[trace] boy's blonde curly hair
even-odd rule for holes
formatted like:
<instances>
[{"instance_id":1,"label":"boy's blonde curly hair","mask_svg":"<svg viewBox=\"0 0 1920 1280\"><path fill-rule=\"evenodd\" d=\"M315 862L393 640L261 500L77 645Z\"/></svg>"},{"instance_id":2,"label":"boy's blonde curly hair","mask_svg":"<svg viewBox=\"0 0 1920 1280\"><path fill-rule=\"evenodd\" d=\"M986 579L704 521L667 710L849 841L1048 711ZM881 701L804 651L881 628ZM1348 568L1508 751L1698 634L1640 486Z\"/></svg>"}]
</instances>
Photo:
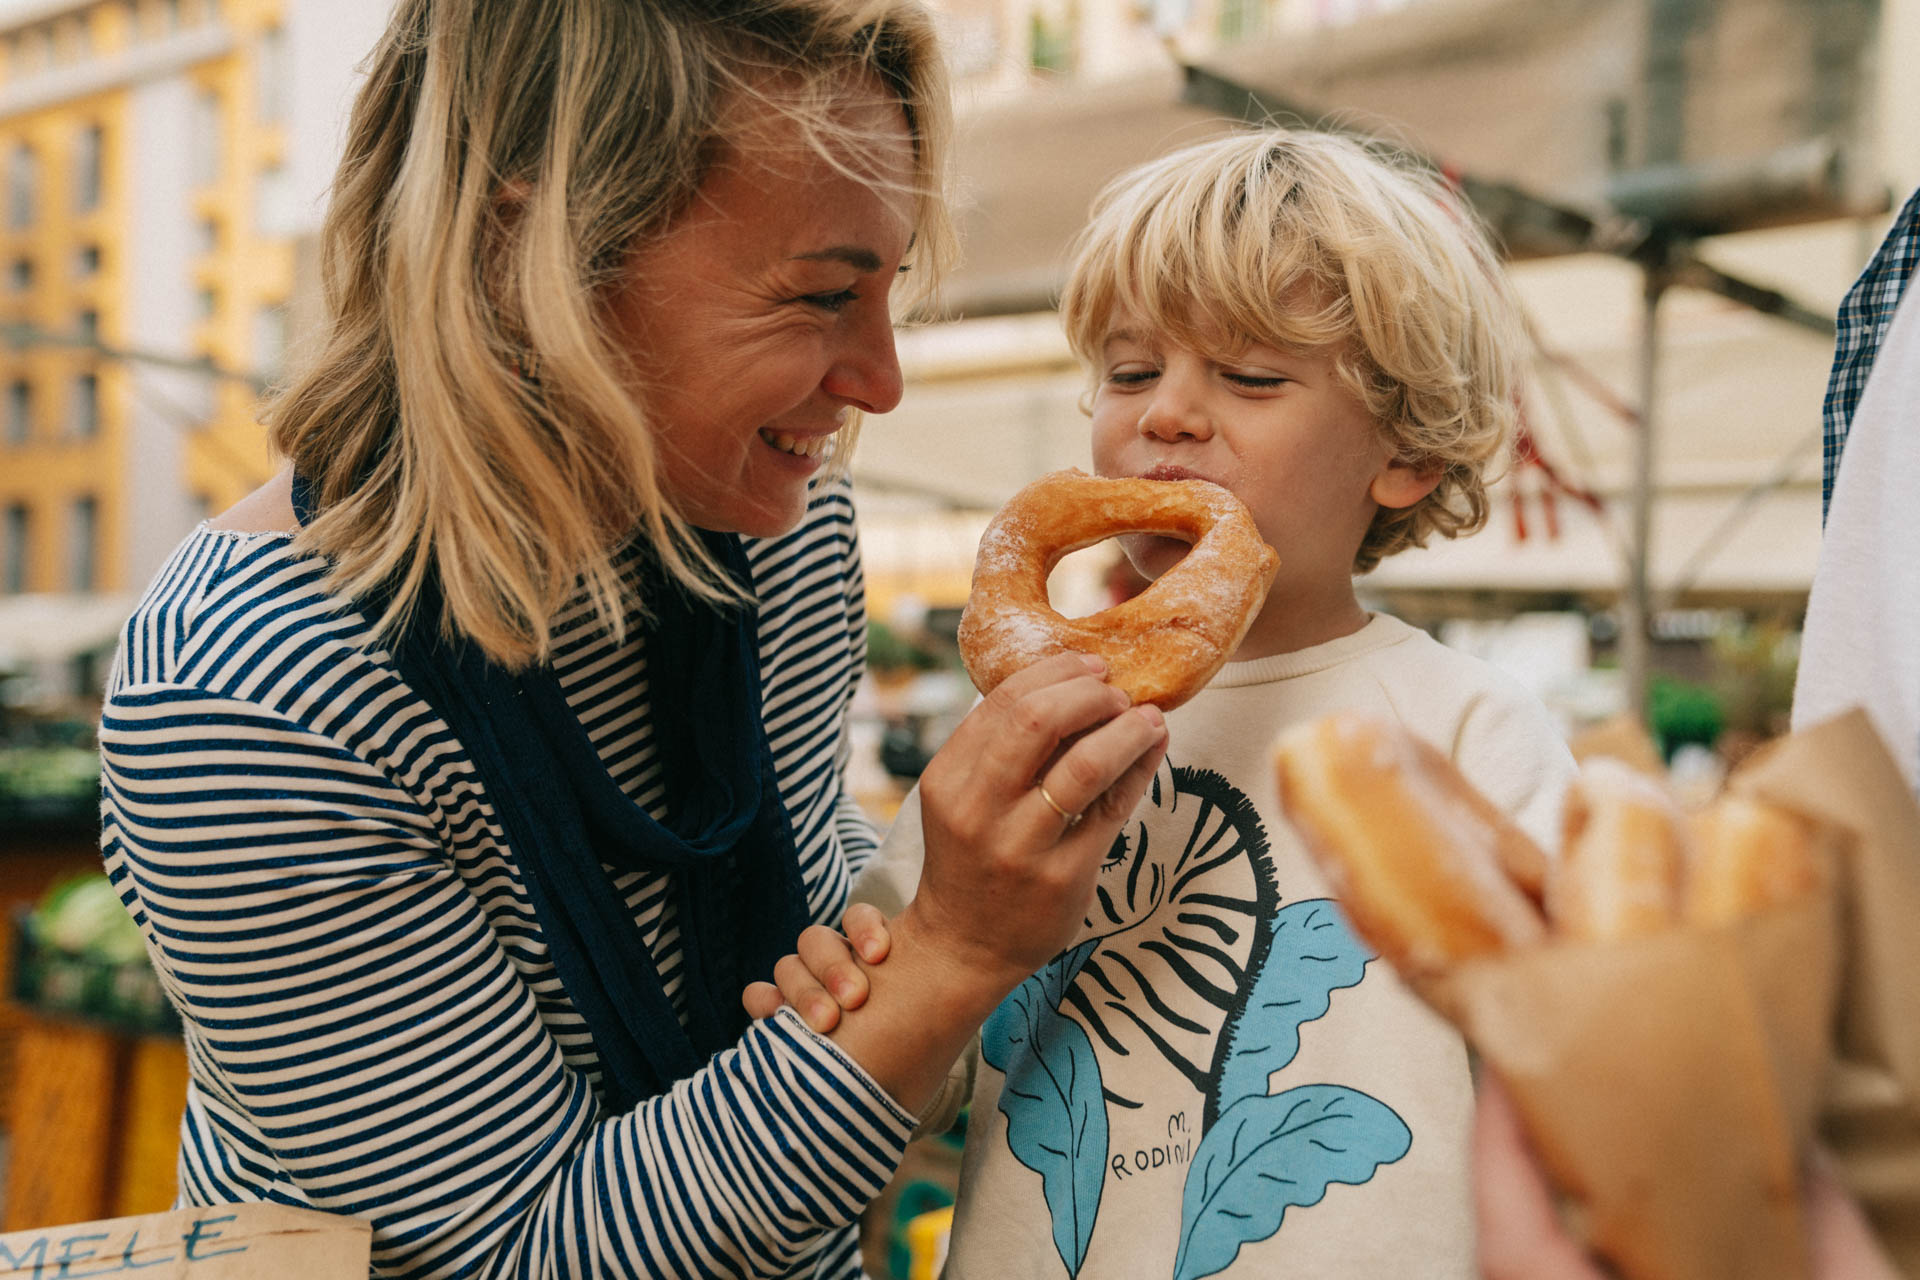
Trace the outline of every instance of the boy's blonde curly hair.
<instances>
[{"instance_id":1,"label":"boy's blonde curly hair","mask_svg":"<svg viewBox=\"0 0 1920 1280\"><path fill-rule=\"evenodd\" d=\"M1433 493L1407 509L1381 509L1358 551L1353 570L1362 574L1403 548L1473 532L1487 522L1487 482L1506 459L1518 419L1518 389L1524 333L1516 301L1484 228L1439 176L1346 136L1271 128L1227 135L1179 150L1123 174L1102 192L1077 243L1060 310L1069 340L1080 357L1093 365L1114 317L1124 311L1197 351L1218 348L1222 337L1286 349L1341 345L1338 374L1370 413L1398 460L1442 474Z\"/></svg>"}]
</instances>

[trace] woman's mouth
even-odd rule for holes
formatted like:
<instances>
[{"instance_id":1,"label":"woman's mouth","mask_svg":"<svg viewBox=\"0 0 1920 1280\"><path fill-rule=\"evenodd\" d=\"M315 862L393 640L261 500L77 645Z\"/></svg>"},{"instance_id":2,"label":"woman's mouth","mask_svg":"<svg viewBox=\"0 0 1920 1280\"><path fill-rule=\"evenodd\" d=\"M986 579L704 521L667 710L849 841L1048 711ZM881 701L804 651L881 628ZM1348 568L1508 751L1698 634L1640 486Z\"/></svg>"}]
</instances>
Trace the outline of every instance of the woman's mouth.
<instances>
[{"instance_id":1,"label":"woman's mouth","mask_svg":"<svg viewBox=\"0 0 1920 1280\"><path fill-rule=\"evenodd\" d=\"M834 438L833 434L809 436L796 436L764 428L759 431L760 438L775 449L788 454L809 459L820 457L830 449Z\"/></svg>"}]
</instances>

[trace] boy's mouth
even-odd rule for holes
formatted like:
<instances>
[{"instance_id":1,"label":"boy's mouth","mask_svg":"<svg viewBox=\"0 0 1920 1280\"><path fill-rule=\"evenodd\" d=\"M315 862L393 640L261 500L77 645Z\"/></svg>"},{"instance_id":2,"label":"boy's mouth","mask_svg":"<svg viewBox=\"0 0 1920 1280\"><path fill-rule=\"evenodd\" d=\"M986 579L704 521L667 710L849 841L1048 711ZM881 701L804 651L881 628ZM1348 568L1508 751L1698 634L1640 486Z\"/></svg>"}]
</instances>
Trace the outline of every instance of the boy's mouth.
<instances>
[{"instance_id":1,"label":"boy's mouth","mask_svg":"<svg viewBox=\"0 0 1920 1280\"><path fill-rule=\"evenodd\" d=\"M1167 464L1158 464L1142 474L1137 478L1153 481L1171 481L1198 480L1219 483L1207 477L1183 467Z\"/></svg>"}]
</instances>

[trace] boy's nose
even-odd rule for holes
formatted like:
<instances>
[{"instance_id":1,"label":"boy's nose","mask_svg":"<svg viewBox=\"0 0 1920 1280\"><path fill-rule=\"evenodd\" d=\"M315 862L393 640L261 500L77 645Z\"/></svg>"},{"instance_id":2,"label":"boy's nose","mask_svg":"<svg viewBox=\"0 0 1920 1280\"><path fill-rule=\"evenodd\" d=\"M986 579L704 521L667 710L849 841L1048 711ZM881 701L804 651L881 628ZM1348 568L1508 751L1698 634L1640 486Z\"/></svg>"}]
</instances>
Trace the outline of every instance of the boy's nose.
<instances>
[{"instance_id":1,"label":"boy's nose","mask_svg":"<svg viewBox=\"0 0 1920 1280\"><path fill-rule=\"evenodd\" d=\"M1163 388L1162 394L1156 394L1140 416L1139 425L1141 432L1162 440L1191 439L1205 439L1212 434L1211 422L1203 404L1195 397L1179 394L1166 394Z\"/></svg>"}]
</instances>

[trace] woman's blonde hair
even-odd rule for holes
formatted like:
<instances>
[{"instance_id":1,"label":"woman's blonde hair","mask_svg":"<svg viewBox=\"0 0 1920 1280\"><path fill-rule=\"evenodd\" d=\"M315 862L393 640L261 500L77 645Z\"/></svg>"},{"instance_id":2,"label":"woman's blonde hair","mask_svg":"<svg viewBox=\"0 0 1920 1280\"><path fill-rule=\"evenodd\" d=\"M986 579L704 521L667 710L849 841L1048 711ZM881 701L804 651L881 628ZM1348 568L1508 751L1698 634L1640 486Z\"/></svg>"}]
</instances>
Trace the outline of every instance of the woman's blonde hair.
<instances>
[{"instance_id":1,"label":"woman's blonde hair","mask_svg":"<svg viewBox=\"0 0 1920 1280\"><path fill-rule=\"evenodd\" d=\"M1518 418L1517 398L1523 331L1516 303L1488 238L1470 210L1438 176L1347 137L1312 131L1267 129L1239 132L1181 149L1124 174L1104 189L1078 242L1060 310L1070 341L1081 358L1094 365L1114 316L1125 311L1191 349L1211 352L1223 341L1297 349L1339 345L1338 375L1371 415L1397 459L1442 474L1434 491L1412 508L1381 509L1355 556L1354 572L1367 572L1385 557L1437 534L1450 539L1486 523L1488 470L1505 459Z\"/></svg>"},{"instance_id":2,"label":"woman's blonde hair","mask_svg":"<svg viewBox=\"0 0 1920 1280\"><path fill-rule=\"evenodd\" d=\"M662 489L660 468L626 355L607 336L607 304L635 247L673 223L717 158L774 112L795 120L819 156L864 176L862 143L836 106L875 83L902 103L915 151L914 299L929 294L950 258L953 235L943 197L950 101L929 13L914 0L401 0L366 69L323 232L322 268L330 321L313 362L269 407L270 438L312 488L318 515L299 536L330 563L329 587L348 598L385 600L375 628L385 635L405 622L430 574L444 593L443 631L468 637L495 660L514 667L548 657L553 616L584 589L604 626L620 634L631 598L615 563L620 545L639 530L669 574L701 597L723 600L732 591ZM851 443L851 425L835 445L842 466Z\"/></svg>"}]
</instances>

